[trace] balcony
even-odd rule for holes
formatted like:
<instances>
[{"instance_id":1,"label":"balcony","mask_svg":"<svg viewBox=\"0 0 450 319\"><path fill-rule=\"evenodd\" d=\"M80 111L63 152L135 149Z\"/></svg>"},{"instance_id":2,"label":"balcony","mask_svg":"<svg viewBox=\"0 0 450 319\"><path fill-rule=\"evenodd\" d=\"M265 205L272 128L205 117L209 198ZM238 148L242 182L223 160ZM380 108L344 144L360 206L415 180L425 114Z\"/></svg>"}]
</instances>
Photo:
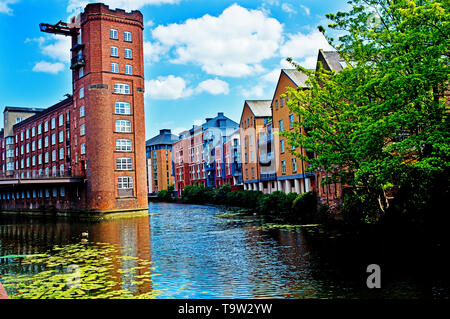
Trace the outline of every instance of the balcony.
<instances>
[{"instance_id":1,"label":"balcony","mask_svg":"<svg viewBox=\"0 0 450 319\"><path fill-rule=\"evenodd\" d=\"M62 171L58 170L56 172L50 171L46 174L45 171L39 172L35 170L34 171L28 170L22 170L19 172L16 171L13 175L11 172L5 173L0 173L0 187L4 186L23 185L46 184L59 184L76 183L80 183L84 181L84 175L80 174L75 174L70 170L66 170Z\"/></svg>"},{"instance_id":2,"label":"balcony","mask_svg":"<svg viewBox=\"0 0 450 319\"><path fill-rule=\"evenodd\" d=\"M259 161L260 165L265 166L269 166L274 158L274 153L272 152L268 152L270 153L261 154L259 157Z\"/></svg>"},{"instance_id":3,"label":"balcony","mask_svg":"<svg viewBox=\"0 0 450 319\"><path fill-rule=\"evenodd\" d=\"M86 64L85 60L85 56L76 56L71 59L71 65L70 69L74 70L85 66Z\"/></svg>"}]
</instances>

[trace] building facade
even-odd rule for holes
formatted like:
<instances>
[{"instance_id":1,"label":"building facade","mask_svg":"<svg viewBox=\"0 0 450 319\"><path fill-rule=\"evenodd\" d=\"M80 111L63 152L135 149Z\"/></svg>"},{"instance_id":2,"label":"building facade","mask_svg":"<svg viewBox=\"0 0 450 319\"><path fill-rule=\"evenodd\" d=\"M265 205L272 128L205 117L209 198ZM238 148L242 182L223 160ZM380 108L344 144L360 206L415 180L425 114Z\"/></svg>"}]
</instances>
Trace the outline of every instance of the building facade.
<instances>
[{"instance_id":1,"label":"building facade","mask_svg":"<svg viewBox=\"0 0 450 319\"><path fill-rule=\"evenodd\" d=\"M170 185L174 185L174 171L172 151L172 144L178 140L178 136L171 133L171 129L160 130L160 134L150 139L146 143L147 166L148 186L148 193L151 194L158 192L162 190L167 190Z\"/></svg>"},{"instance_id":2,"label":"building facade","mask_svg":"<svg viewBox=\"0 0 450 319\"><path fill-rule=\"evenodd\" d=\"M87 4L83 13L72 19L70 24L60 22L54 25L40 24L41 31L72 37L71 60L73 95L49 108L34 114L13 126L13 134L7 132L9 123L5 123L4 138L10 149L17 150L10 162L15 161L14 170L7 170L13 166L6 163L6 178L0 181L2 197L9 198L8 204L2 203L2 209L14 210L54 208L58 209L103 212L128 211L143 211L148 209L145 145L144 105L143 18L139 11L126 12L120 9L112 10L103 3ZM16 188L23 189L11 199ZM40 198L40 186L44 189ZM14 137L14 145L9 144ZM35 190L38 196L33 197Z\"/></svg>"},{"instance_id":3,"label":"building facade","mask_svg":"<svg viewBox=\"0 0 450 319\"><path fill-rule=\"evenodd\" d=\"M234 160L239 160L239 141L236 136L239 125L220 112L215 118L207 118L203 124L199 126L193 126L192 129L182 132L178 141L173 144L173 152L175 168L175 189L179 195L186 185L202 185L206 187L219 187L227 183L239 183L240 166Z\"/></svg>"}]
</instances>

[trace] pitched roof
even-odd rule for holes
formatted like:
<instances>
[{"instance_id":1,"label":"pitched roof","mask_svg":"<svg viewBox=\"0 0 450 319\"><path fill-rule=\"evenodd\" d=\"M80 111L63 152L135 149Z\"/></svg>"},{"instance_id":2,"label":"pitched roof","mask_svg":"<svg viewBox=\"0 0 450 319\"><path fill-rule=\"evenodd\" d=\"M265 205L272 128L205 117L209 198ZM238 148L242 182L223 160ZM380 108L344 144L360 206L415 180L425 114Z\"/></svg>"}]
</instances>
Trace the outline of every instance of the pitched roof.
<instances>
[{"instance_id":1,"label":"pitched roof","mask_svg":"<svg viewBox=\"0 0 450 319\"><path fill-rule=\"evenodd\" d=\"M146 146L163 145L171 145L179 139L180 138L176 135L172 134L170 130L161 130L159 135L156 136L146 141Z\"/></svg>"},{"instance_id":2,"label":"pitched roof","mask_svg":"<svg viewBox=\"0 0 450 319\"><path fill-rule=\"evenodd\" d=\"M341 57L337 51L325 51L321 50L326 61L329 67L333 70L337 72L341 71L346 65L345 60Z\"/></svg>"},{"instance_id":3,"label":"pitched roof","mask_svg":"<svg viewBox=\"0 0 450 319\"><path fill-rule=\"evenodd\" d=\"M306 83L308 76L304 73L296 69L282 69L282 73L283 72L294 82L297 87L301 87L305 88L310 86L310 85Z\"/></svg>"},{"instance_id":4,"label":"pitched roof","mask_svg":"<svg viewBox=\"0 0 450 319\"><path fill-rule=\"evenodd\" d=\"M256 117L272 117L271 106L272 101L270 100L247 100L245 101L255 116Z\"/></svg>"}]
</instances>

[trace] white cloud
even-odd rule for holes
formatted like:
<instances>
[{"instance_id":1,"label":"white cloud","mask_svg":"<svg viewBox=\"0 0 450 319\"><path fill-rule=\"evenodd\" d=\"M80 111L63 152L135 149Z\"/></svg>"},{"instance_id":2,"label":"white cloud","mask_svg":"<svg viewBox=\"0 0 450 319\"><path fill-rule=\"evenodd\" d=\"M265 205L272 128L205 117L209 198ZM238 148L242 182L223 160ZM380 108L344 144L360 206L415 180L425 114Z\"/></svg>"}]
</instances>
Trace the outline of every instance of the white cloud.
<instances>
[{"instance_id":1,"label":"white cloud","mask_svg":"<svg viewBox=\"0 0 450 319\"><path fill-rule=\"evenodd\" d=\"M148 41L144 41L143 47L144 53L144 61L147 63L159 62L160 58L161 55L167 52L168 49L164 47L159 43L153 43Z\"/></svg>"},{"instance_id":2,"label":"white cloud","mask_svg":"<svg viewBox=\"0 0 450 319\"><path fill-rule=\"evenodd\" d=\"M269 98L270 93L268 93L267 86L268 85L262 84L257 84L259 85L254 85L248 89L243 88L241 91L242 96L246 99L265 98Z\"/></svg>"},{"instance_id":3,"label":"white cloud","mask_svg":"<svg viewBox=\"0 0 450 319\"><path fill-rule=\"evenodd\" d=\"M287 40L280 49L280 53L283 58L291 57L299 61L307 62L310 67L312 57L317 57L318 51L320 49L329 50L333 50L326 39L320 31L315 30L307 34L298 33L296 34L289 34Z\"/></svg>"},{"instance_id":4,"label":"white cloud","mask_svg":"<svg viewBox=\"0 0 450 319\"><path fill-rule=\"evenodd\" d=\"M187 82L182 77L171 75L164 77L159 77L156 79L146 81L146 96L153 99L166 100L174 100L191 96L195 94L200 94L204 92L215 95L222 94L229 94L229 87L228 83L217 78L213 79L210 79L200 82L196 88L189 87Z\"/></svg>"},{"instance_id":5,"label":"white cloud","mask_svg":"<svg viewBox=\"0 0 450 319\"><path fill-rule=\"evenodd\" d=\"M144 26L151 27L155 24L154 23L152 20L149 20L145 22L144 25Z\"/></svg>"},{"instance_id":6,"label":"white cloud","mask_svg":"<svg viewBox=\"0 0 450 319\"><path fill-rule=\"evenodd\" d=\"M41 72L45 73L56 74L63 70L66 66L64 64L59 62L55 63L45 62L47 61L42 61L35 64L32 70L34 72Z\"/></svg>"},{"instance_id":7,"label":"white cloud","mask_svg":"<svg viewBox=\"0 0 450 319\"><path fill-rule=\"evenodd\" d=\"M159 77L155 80L150 80L146 81L146 95L153 99L170 100L174 100L187 97L194 93L193 89L187 88L186 82L183 78L170 75L166 77Z\"/></svg>"},{"instance_id":8,"label":"white cloud","mask_svg":"<svg viewBox=\"0 0 450 319\"><path fill-rule=\"evenodd\" d=\"M131 10L136 10L148 5L176 4L180 2L180 0L104 0L100 2L107 4L112 9L118 8L130 11ZM94 0L69 0L68 6L67 8L67 12L71 12L76 10L80 8L84 9L85 6L89 3L96 3L100 1Z\"/></svg>"},{"instance_id":9,"label":"white cloud","mask_svg":"<svg viewBox=\"0 0 450 319\"><path fill-rule=\"evenodd\" d=\"M200 66L206 73L221 76L241 77L262 71L261 62L272 57L276 56L282 37L283 25L274 18L269 18L261 10L249 10L235 4L226 9L217 17L206 15L197 19L189 19L181 24L171 24L167 26L159 26L152 31L153 38L159 41L164 46L170 47L175 57L170 62L184 64L192 63Z\"/></svg>"},{"instance_id":10,"label":"white cloud","mask_svg":"<svg viewBox=\"0 0 450 319\"><path fill-rule=\"evenodd\" d=\"M14 14L13 13L13 11L9 6L9 5L14 4L18 2L18 0L0 0L0 13L4 13L10 15Z\"/></svg>"},{"instance_id":11,"label":"white cloud","mask_svg":"<svg viewBox=\"0 0 450 319\"><path fill-rule=\"evenodd\" d=\"M45 55L55 60L63 62L69 62L70 58L71 38L60 35L55 35L47 42L48 44L41 43L41 52Z\"/></svg>"},{"instance_id":12,"label":"white cloud","mask_svg":"<svg viewBox=\"0 0 450 319\"><path fill-rule=\"evenodd\" d=\"M300 6L305 12L309 17L310 14L310 9L304 5L300 5Z\"/></svg>"},{"instance_id":13,"label":"white cloud","mask_svg":"<svg viewBox=\"0 0 450 319\"><path fill-rule=\"evenodd\" d=\"M214 78L216 79L209 79L204 81L199 84L197 88L197 92L203 92L205 91L209 93L214 95L223 94L228 94L229 92L229 86L227 82Z\"/></svg>"},{"instance_id":14,"label":"white cloud","mask_svg":"<svg viewBox=\"0 0 450 319\"><path fill-rule=\"evenodd\" d=\"M283 3L281 6L281 9L287 13L290 13L295 14L297 11L292 7L293 6L287 3Z\"/></svg>"}]
</instances>

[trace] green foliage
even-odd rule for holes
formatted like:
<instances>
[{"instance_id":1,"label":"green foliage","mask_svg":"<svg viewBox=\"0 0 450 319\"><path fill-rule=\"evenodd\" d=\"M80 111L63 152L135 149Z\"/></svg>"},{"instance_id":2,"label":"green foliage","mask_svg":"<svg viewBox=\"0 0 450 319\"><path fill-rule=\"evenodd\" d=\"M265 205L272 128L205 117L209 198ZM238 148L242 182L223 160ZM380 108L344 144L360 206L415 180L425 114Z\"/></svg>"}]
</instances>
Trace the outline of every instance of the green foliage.
<instances>
[{"instance_id":1,"label":"green foliage","mask_svg":"<svg viewBox=\"0 0 450 319\"><path fill-rule=\"evenodd\" d=\"M34 255L29 256L20 262L20 267L25 267L25 274L8 273L3 277L4 285L8 292L9 297L15 299L128 299L155 298L162 290L150 290L150 284L152 280L151 262L127 255L126 252L113 245L100 243L94 244L84 244L80 243L60 247L56 246L50 251L44 254ZM31 274L27 273L31 270L36 270Z\"/></svg>"},{"instance_id":2,"label":"green foliage","mask_svg":"<svg viewBox=\"0 0 450 319\"><path fill-rule=\"evenodd\" d=\"M317 207L318 205L316 192L310 191L296 196L292 203L292 209L295 215L302 221L309 222L313 222L322 221L324 216L323 214L319 215Z\"/></svg>"},{"instance_id":3,"label":"green foliage","mask_svg":"<svg viewBox=\"0 0 450 319\"><path fill-rule=\"evenodd\" d=\"M164 202L171 202L172 200L172 193L167 190L161 190L158 194L158 200Z\"/></svg>"},{"instance_id":4,"label":"green foliage","mask_svg":"<svg viewBox=\"0 0 450 319\"><path fill-rule=\"evenodd\" d=\"M450 32L450 3L430 0L355 0L349 2L354 5L350 12L340 12L326 16L334 22L328 26L333 29L346 31L334 45L349 65L338 73L324 70L320 63L315 71L307 70L293 63L300 70L309 75L310 90L288 90L291 96L288 103L289 108L302 119L301 125L295 125L295 129L281 133L291 142L315 153L315 158L307 158L304 154L292 153L311 164L309 171L325 171L331 176L324 182L329 183L339 182L346 187L343 203L343 212L348 219L368 223L378 222L383 215L394 210L414 214L428 211L431 203L447 198L449 188L450 152L449 142L450 138L449 105L445 94L450 76L449 62ZM422 185L432 185L440 181L440 188L447 190L438 196L431 196ZM307 135L301 129L302 125L307 129Z\"/></svg>"},{"instance_id":5,"label":"green foliage","mask_svg":"<svg viewBox=\"0 0 450 319\"><path fill-rule=\"evenodd\" d=\"M293 203L288 204L287 197L285 193L280 191L276 191L270 194L265 194L259 199L258 206L258 211L263 214L273 214L277 215L287 211Z\"/></svg>"},{"instance_id":6,"label":"green foliage","mask_svg":"<svg viewBox=\"0 0 450 319\"><path fill-rule=\"evenodd\" d=\"M230 185L226 184L224 185L216 191L214 198L214 203L221 205L226 205L227 203L227 196L231 191Z\"/></svg>"}]
</instances>

